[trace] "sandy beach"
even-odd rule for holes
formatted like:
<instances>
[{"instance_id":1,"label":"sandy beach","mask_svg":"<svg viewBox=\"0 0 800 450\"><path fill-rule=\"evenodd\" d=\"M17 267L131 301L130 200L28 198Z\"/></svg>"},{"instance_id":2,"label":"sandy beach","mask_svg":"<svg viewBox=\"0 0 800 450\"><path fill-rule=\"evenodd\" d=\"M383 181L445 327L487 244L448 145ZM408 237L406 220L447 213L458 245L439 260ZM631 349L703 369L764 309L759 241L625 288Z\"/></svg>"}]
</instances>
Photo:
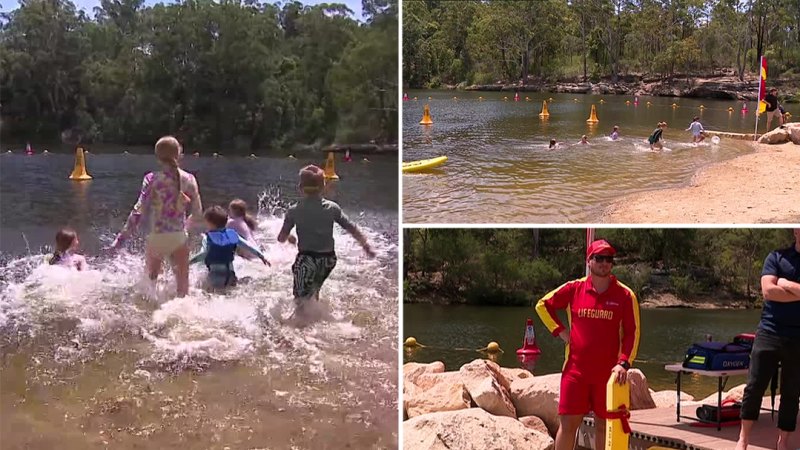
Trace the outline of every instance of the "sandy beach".
<instances>
[{"instance_id":1,"label":"sandy beach","mask_svg":"<svg viewBox=\"0 0 800 450\"><path fill-rule=\"evenodd\" d=\"M790 143L779 145L755 144L757 151L701 170L696 174L688 187L644 192L627 196L608 207L600 221L606 223L756 223L800 223L800 146Z\"/></svg>"}]
</instances>

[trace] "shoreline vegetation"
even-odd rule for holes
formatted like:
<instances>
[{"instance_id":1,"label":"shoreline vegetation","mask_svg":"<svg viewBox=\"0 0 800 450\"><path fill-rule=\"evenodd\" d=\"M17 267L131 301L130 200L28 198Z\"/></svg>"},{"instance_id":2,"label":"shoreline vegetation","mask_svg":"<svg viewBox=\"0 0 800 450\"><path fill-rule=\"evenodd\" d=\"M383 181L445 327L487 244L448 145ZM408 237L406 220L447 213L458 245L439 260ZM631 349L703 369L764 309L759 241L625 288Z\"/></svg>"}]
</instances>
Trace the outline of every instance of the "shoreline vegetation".
<instances>
[{"instance_id":1,"label":"shoreline vegetation","mask_svg":"<svg viewBox=\"0 0 800 450\"><path fill-rule=\"evenodd\" d=\"M567 281L584 276L585 229L405 229L404 234L404 303L457 304L499 306L531 306L546 293ZM782 229L597 229L596 238L607 239L618 251L614 274L636 293L643 308L743 309L760 307L762 301L759 282L763 261L770 251L788 246L791 241L791 231Z\"/></svg>"},{"instance_id":2,"label":"shoreline vegetation","mask_svg":"<svg viewBox=\"0 0 800 450\"><path fill-rule=\"evenodd\" d=\"M0 65L5 69L0 80L3 142L85 144L151 145L158 135L174 134L187 149L210 149L247 154L258 149L289 148L297 144L322 148L332 143L398 143L398 16L398 0L363 0L363 17L358 19L346 5L334 3L305 5L300 2L218 2L204 0L148 5L139 0L104 1L90 12L82 10L71 0L25 0L13 11L0 14Z\"/></svg>"},{"instance_id":3,"label":"shoreline vegetation","mask_svg":"<svg viewBox=\"0 0 800 450\"><path fill-rule=\"evenodd\" d=\"M471 90L504 90L610 94L677 96L751 100L755 98L760 76L759 56L767 59L767 86L780 88L779 99L784 102L800 102L800 9L790 3L773 0L686 2L625 2L610 0L564 2L559 0L521 1L493 1L467 0L456 2L424 0L405 0L403 6L403 86L412 89L448 87Z\"/></svg>"}]
</instances>

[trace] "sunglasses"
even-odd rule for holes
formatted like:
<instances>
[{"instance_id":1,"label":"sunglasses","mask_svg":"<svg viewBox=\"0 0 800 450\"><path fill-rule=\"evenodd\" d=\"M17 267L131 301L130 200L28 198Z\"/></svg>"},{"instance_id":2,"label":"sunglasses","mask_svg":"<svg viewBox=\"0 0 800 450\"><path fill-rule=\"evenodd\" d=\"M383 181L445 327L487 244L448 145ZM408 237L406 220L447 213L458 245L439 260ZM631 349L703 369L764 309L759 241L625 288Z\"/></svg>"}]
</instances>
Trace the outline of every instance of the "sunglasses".
<instances>
[{"instance_id":1,"label":"sunglasses","mask_svg":"<svg viewBox=\"0 0 800 450\"><path fill-rule=\"evenodd\" d=\"M592 258L597 262L603 263L604 262L613 263L614 261L614 256L600 255L594 255Z\"/></svg>"}]
</instances>

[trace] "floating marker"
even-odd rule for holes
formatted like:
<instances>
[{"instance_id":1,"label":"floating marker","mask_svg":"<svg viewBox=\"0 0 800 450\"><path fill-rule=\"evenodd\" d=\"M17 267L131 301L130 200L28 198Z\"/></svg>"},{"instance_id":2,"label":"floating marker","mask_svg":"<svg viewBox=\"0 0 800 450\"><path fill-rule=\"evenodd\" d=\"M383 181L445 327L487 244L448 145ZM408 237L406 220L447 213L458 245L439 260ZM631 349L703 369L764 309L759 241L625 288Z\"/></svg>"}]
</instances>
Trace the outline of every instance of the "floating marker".
<instances>
[{"instance_id":1,"label":"floating marker","mask_svg":"<svg viewBox=\"0 0 800 450\"><path fill-rule=\"evenodd\" d=\"M350 150L348 148L345 152L345 154L343 160L346 162L351 162L352 160L352 158L350 154Z\"/></svg>"},{"instance_id":2,"label":"floating marker","mask_svg":"<svg viewBox=\"0 0 800 450\"><path fill-rule=\"evenodd\" d=\"M200 153L199 152L195 152L194 151L193 156L198 157L200 157Z\"/></svg>"},{"instance_id":3,"label":"floating marker","mask_svg":"<svg viewBox=\"0 0 800 450\"><path fill-rule=\"evenodd\" d=\"M25 151L26 155L33 155L34 153L32 148L29 143L26 143L26 149Z\"/></svg>"},{"instance_id":4,"label":"floating marker","mask_svg":"<svg viewBox=\"0 0 800 450\"><path fill-rule=\"evenodd\" d=\"M69 178L76 181L82 181L91 180L92 178L87 172L85 162L84 154L84 150L79 146L76 150L76 154L74 168L72 173Z\"/></svg>"},{"instance_id":5,"label":"floating marker","mask_svg":"<svg viewBox=\"0 0 800 450\"><path fill-rule=\"evenodd\" d=\"M419 344L415 338L413 337L408 337L405 341L403 345L404 347L409 348L417 348L424 347L423 345Z\"/></svg>"},{"instance_id":6,"label":"floating marker","mask_svg":"<svg viewBox=\"0 0 800 450\"><path fill-rule=\"evenodd\" d=\"M255 159L258 157L254 154L252 152L249 156L250 159Z\"/></svg>"},{"instance_id":7,"label":"floating marker","mask_svg":"<svg viewBox=\"0 0 800 450\"><path fill-rule=\"evenodd\" d=\"M547 103L547 101L543 101L542 111L541 111L539 115L542 119L543 118L549 117L549 113Z\"/></svg>"},{"instance_id":8,"label":"floating marker","mask_svg":"<svg viewBox=\"0 0 800 450\"><path fill-rule=\"evenodd\" d=\"M604 104L605 102L605 100L604 99L600 99L599 103Z\"/></svg>"},{"instance_id":9,"label":"floating marker","mask_svg":"<svg viewBox=\"0 0 800 450\"><path fill-rule=\"evenodd\" d=\"M488 343L488 344L484 349L480 349L480 351L487 353L491 355L495 355L499 353L504 353L497 342L492 341Z\"/></svg>"},{"instance_id":10,"label":"floating marker","mask_svg":"<svg viewBox=\"0 0 800 450\"><path fill-rule=\"evenodd\" d=\"M293 155L291 154L287 156L289 157L287 158L291 159L295 159L297 158Z\"/></svg>"},{"instance_id":11,"label":"floating marker","mask_svg":"<svg viewBox=\"0 0 800 450\"><path fill-rule=\"evenodd\" d=\"M479 101L483 101L483 97L481 95L479 98Z\"/></svg>"},{"instance_id":12,"label":"floating marker","mask_svg":"<svg viewBox=\"0 0 800 450\"><path fill-rule=\"evenodd\" d=\"M526 101L530 101L530 98L526 96L525 99Z\"/></svg>"},{"instance_id":13,"label":"floating marker","mask_svg":"<svg viewBox=\"0 0 800 450\"><path fill-rule=\"evenodd\" d=\"M626 101L625 103L626 105L630 105L632 103L630 101Z\"/></svg>"},{"instance_id":14,"label":"floating marker","mask_svg":"<svg viewBox=\"0 0 800 450\"><path fill-rule=\"evenodd\" d=\"M671 108L676 108L679 106L675 103L674 102L671 106L673 107Z\"/></svg>"},{"instance_id":15,"label":"floating marker","mask_svg":"<svg viewBox=\"0 0 800 450\"><path fill-rule=\"evenodd\" d=\"M216 158L220 156L218 153L214 152L212 156Z\"/></svg>"},{"instance_id":16,"label":"floating marker","mask_svg":"<svg viewBox=\"0 0 800 450\"><path fill-rule=\"evenodd\" d=\"M505 101L509 100L508 99L508 97L506 96L502 99Z\"/></svg>"},{"instance_id":17,"label":"floating marker","mask_svg":"<svg viewBox=\"0 0 800 450\"><path fill-rule=\"evenodd\" d=\"M416 97L414 97L413 100L416 101L419 99Z\"/></svg>"},{"instance_id":18,"label":"floating marker","mask_svg":"<svg viewBox=\"0 0 800 450\"><path fill-rule=\"evenodd\" d=\"M728 110L728 112L733 112L734 110L734 108L733 107L729 107Z\"/></svg>"},{"instance_id":19,"label":"floating marker","mask_svg":"<svg viewBox=\"0 0 800 450\"><path fill-rule=\"evenodd\" d=\"M455 95L453 98L454 101L457 101L458 99Z\"/></svg>"},{"instance_id":20,"label":"floating marker","mask_svg":"<svg viewBox=\"0 0 800 450\"><path fill-rule=\"evenodd\" d=\"M596 114L596 109L594 103L591 108L590 116L587 120L586 122L589 123L598 123L599 121Z\"/></svg>"},{"instance_id":21,"label":"floating marker","mask_svg":"<svg viewBox=\"0 0 800 450\"><path fill-rule=\"evenodd\" d=\"M335 172L334 153L329 151L324 170L324 178L331 180L338 180L339 176Z\"/></svg>"},{"instance_id":22,"label":"floating marker","mask_svg":"<svg viewBox=\"0 0 800 450\"><path fill-rule=\"evenodd\" d=\"M427 103L425 106L424 104L423 116L422 120L419 123L422 125L430 125L433 123L430 115L429 106Z\"/></svg>"},{"instance_id":23,"label":"floating marker","mask_svg":"<svg viewBox=\"0 0 800 450\"><path fill-rule=\"evenodd\" d=\"M700 110L707 108L703 105L701 105L700 104L699 109L702 109Z\"/></svg>"}]
</instances>

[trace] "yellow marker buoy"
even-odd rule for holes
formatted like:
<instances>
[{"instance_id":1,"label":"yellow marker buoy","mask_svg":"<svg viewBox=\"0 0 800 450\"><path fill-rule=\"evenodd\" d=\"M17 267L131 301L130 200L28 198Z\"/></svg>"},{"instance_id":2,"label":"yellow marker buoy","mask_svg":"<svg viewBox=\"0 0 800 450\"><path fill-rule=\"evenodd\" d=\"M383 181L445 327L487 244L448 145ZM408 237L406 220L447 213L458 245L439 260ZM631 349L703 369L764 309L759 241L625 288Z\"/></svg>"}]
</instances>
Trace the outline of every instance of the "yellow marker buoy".
<instances>
[{"instance_id":1,"label":"yellow marker buoy","mask_svg":"<svg viewBox=\"0 0 800 450\"><path fill-rule=\"evenodd\" d=\"M458 98L454 96L453 99L455 101L457 101Z\"/></svg>"},{"instance_id":2,"label":"yellow marker buoy","mask_svg":"<svg viewBox=\"0 0 800 450\"><path fill-rule=\"evenodd\" d=\"M574 102L578 102L578 99L576 98L573 99Z\"/></svg>"},{"instance_id":3,"label":"yellow marker buoy","mask_svg":"<svg viewBox=\"0 0 800 450\"><path fill-rule=\"evenodd\" d=\"M526 96L525 100L526 98L526 101L530 101L530 98Z\"/></svg>"},{"instance_id":4,"label":"yellow marker buoy","mask_svg":"<svg viewBox=\"0 0 800 450\"><path fill-rule=\"evenodd\" d=\"M335 173L334 162L334 156L333 152L329 152L326 162L324 170L324 178L331 180L338 180L339 176Z\"/></svg>"},{"instance_id":5,"label":"yellow marker buoy","mask_svg":"<svg viewBox=\"0 0 800 450\"><path fill-rule=\"evenodd\" d=\"M123 151L123 155L124 154L126 155L130 153L126 150L127 151Z\"/></svg>"},{"instance_id":6,"label":"yellow marker buoy","mask_svg":"<svg viewBox=\"0 0 800 450\"><path fill-rule=\"evenodd\" d=\"M45 154L49 154L49 151L45 149L42 153Z\"/></svg>"},{"instance_id":7,"label":"yellow marker buoy","mask_svg":"<svg viewBox=\"0 0 800 450\"><path fill-rule=\"evenodd\" d=\"M586 122L589 123L598 123L599 121L596 114L596 109L594 103L591 108L590 116L587 120Z\"/></svg>"},{"instance_id":8,"label":"yellow marker buoy","mask_svg":"<svg viewBox=\"0 0 800 450\"><path fill-rule=\"evenodd\" d=\"M289 157L287 158L291 159L295 159L297 158L293 155L291 154L287 156Z\"/></svg>"},{"instance_id":9,"label":"yellow marker buoy","mask_svg":"<svg viewBox=\"0 0 800 450\"><path fill-rule=\"evenodd\" d=\"M549 113L547 103L547 101L543 101L542 111L540 112L539 116L542 118L549 117Z\"/></svg>"},{"instance_id":10,"label":"yellow marker buoy","mask_svg":"<svg viewBox=\"0 0 800 450\"><path fill-rule=\"evenodd\" d=\"M599 103L604 104L605 102L605 100L604 99L600 99Z\"/></svg>"},{"instance_id":11,"label":"yellow marker buoy","mask_svg":"<svg viewBox=\"0 0 800 450\"><path fill-rule=\"evenodd\" d=\"M504 353L497 342L491 341L493 342L489 342L487 346L483 349L480 350L489 354L493 354Z\"/></svg>"},{"instance_id":12,"label":"yellow marker buoy","mask_svg":"<svg viewBox=\"0 0 800 450\"><path fill-rule=\"evenodd\" d=\"M254 154L252 152L249 156L250 159L254 159L258 157Z\"/></svg>"},{"instance_id":13,"label":"yellow marker buoy","mask_svg":"<svg viewBox=\"0 0 800 450\"><path fill-rule=\"evenodd\" d=\"M221 156L216 152L214 152L212 156L215 157L215 158Z\"/></svg>"},{"instance_id":14,"label":"yellow marker buoy","mask_svg":"<svg viewBox=\"0 0 800 450\"><path fill-rule=\"evenodd\" d=\"M703 110L701 109L705 109L705 106L704 105L700 105L699 108L699 109Z\"/></svg>"},{"instance_id":15,"label":"yellow marker buoy","mask_svg":"<svg viewBox=\"0 0 800 450\"><path fill-rule=\"evenodd\" d=\"M483 101L483 97L481 96L479 96L479 101Z\"/></svg>"},{"instance_id":16,"label":"yellow marker buoy","mask_svg":"<svg viewBox=\"0 0 800 450\"><path fill-rule=\"evenodd\" d=\"M86 168L84 155L84 151L81 147L77 147L76 152L75 162L73 171L69 178L72 180L81 181L91 180L92 178L87 172Z\"/></svg>"},{"instance_id":17,"label":"yellow marker buoy","mask_svg":"<svg viewBox=\"0 0 800 450\"><path fill-rule=\"evenodd\" d=\"M416 101L419 99L416 97L414 97L413 100Z\"/></svg>"},{"instance_id":18,"label":"yellow marker buoy","mask_svg":"<svg viewBox=\"0 0 800 450\"><path fill-rule=\"evenodd\" d=\"M506 96L502 99L505 101L509 100L508 99L508 97Z\"/></svg>"},{"instance_id":19,"label":"yellow marker buoy","mask_svg":"<svg viewBox=\"0 0 800 450\"><path fill-rule=\"evenodd\" d=\"M652 103L649 101L645 104L647 104L647 106L651 106Z\"/></svg>"},{"instance_id":20,"label":"yellow marker buoy","mask_svg":"<svg viewBox=\"0 0 800 450\"><path fill-rule=\"evenodd\" d=\"M424 347L423 345L419 344L415 338L413 337L408 337L405 341L403 345L404 347L409 348L417 348Z\"/></svg>"},{"instance_id":21,"label":"yellow marker buoy","mask_svg":"<svg viewBox=\"0 0 800 450\"><path fill-rule=\"evenodd\" d=\"M626 101L625 103L626 105L630 105L632 103L630 101Z\"/></svg>"},{"instance_id":22,"label":"yellow marker buoy","mask_svg":"<svg viewBox=\"0 0 800 450\"><path fill-rule=\"evenodd\" d=\"M419 123L422 125L430 125L433 123L430 115L429 106L427 103L424 107L423 113L423 117Z\"/></svg>"},{"instance_id":23,"label":"yellow marker buoy","mask_svg":"<svg viewBox=\"0 0 800 450\"><path fill-rule=\"evenodd\" d=\"M605 450L626 449L629 447L629 425L627 425L630 415L630 384L627 382L622 385L616 383L613 373L607 382L606 391L606 410L612 418L606 419L606 437ZM624 420L626 426L622 425ZM624 428L628 426L627 430Z\"/></svg>"},{"instance_id":24,"label":"yellow marker buoy","mask_svg":"<svg viewBox=\"0 0 800 450\"><path fill-rule=\"evenodd\" d=\"M552 97L547 100L552 103L553 102L553 98Z\"/></svg>"},{"instance_id":25,"label":"yellow marker buoy","mask_svg":"<svg viewBox=\"0 0 800 450\"><path fill-rule=\"evenodd\" d=\"M370 162L365 156L362 160L362 163L368 163Z\"/></svg>"},{"instance_id":26,"label":"yellow marker buoy","mask_svg":"<svg viewBox=\"0 0 800 450\"><path fill-rule=\"evenodd\" d=\"M791 118L792 116L790 112L786 112L785 115L787 118Z\"/></svg>"},{"instance_id":27,"label":"yellow marker buoy","mask_svg":"<svg viewBox=\"0 0 800 450\"><path fill-rule=\"evenodd\" d=\"M676 108L679 106L675 103L673 103L672 106L672 108Z\"/></svg>"},{"instance_id":28,"label":"yellow marker buoy","mask_svg":"<svg viewBox=\"0 0 800 450\"><path fill-rule=\"evenodd\" d=\"M734 108L733 107L729 107L728 110L728 112L733 112L734 110Z\"/></svg>"},{"instance_id":29,"label":"yellow marker buoy","mask_svg":"<svg viewBox=\"0 0 800 450\"><path fill-rule=\"evenodd\" d=\"M430 96L429 95L428 100L432 100L432 97Z\"/></svg>"}]
</instances>

